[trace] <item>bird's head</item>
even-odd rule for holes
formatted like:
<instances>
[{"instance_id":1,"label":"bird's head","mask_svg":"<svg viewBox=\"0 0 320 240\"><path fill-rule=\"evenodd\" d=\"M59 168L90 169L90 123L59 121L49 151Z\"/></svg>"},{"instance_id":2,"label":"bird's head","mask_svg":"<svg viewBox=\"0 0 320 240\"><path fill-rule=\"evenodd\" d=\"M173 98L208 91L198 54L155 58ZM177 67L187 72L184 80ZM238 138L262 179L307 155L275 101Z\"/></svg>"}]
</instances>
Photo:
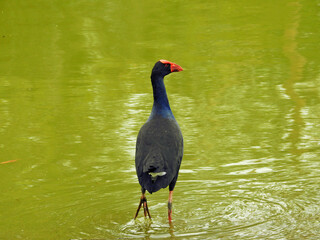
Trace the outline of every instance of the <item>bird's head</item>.
<instances>
[{"instance_id":1,"label":"bird's head","mask_svg":"<svg viewBox=\"0 0 320 240\"><path fill-rule=\"evenodd\" d=\"M170 62L166 60L159 60L154 66L152 70L152 75L159 75L163 77L173 72L178 72L183 71L182 67L172 62Z\"/></svg>"}]
</instances>

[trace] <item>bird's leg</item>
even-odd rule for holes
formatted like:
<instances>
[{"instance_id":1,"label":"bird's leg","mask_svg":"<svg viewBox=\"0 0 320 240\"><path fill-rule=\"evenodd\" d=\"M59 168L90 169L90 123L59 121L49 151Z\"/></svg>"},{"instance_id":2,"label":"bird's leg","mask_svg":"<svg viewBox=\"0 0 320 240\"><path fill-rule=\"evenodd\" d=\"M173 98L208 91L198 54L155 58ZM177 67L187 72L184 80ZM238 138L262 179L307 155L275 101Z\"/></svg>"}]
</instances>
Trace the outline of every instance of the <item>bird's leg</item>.
<instances>
[{"instance_id":1,"label":"bird's leg","mask_svg":"<svg viewBox=\"0 0 320 240\"><path fill-rule=\"evenodd\" d=\"M144 216L146 217L148 213L148 215L151 220L151 216L148 209L146 196L145 195L145 189L142 189L142 194L141 196L139 205L135 215L134 219L136 219L140 210L140 209L143 204L144 212Z\"/></svg>"},{"instance_id":2,"label":"bird's leg","mask_svg":"<svg viewBox=\"0 0 320 240\"><path fill-rule=\"evenodd\" d=\"M171 191L169 191L168 207L168 219L171 224L172 218L172 200L173 190Z\"/></svg>"},{"instance_id":3,"label":"bird's leg","mask_svg":"<svg viewBox=\"0 0 320 240\"><path fill-rule=\"evenodd\" d=\"M145 218L148 213L148 216L151 220L151 216L148 209L147 200L145 197L143 203L144 210L144 214Z\"/></svg>"}]
</instances>

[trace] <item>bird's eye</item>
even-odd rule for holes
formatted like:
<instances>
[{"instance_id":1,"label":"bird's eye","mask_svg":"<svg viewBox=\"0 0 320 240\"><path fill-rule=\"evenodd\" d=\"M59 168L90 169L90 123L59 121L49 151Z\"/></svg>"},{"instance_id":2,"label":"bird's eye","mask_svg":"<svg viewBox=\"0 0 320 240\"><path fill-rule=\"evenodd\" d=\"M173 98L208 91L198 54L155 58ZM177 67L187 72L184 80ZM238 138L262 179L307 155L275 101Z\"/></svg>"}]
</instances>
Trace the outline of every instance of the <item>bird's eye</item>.
<instances>
[{"instance_id":1,"label":"bird's eye","mask_svg":"<svg viewBox=\"0 0 320 240\"><path fill-rule=\"evenodd\" d=\"M170 64L165 64L165 67L168 67L169 65Z\"/></svg>"}]
</instances>

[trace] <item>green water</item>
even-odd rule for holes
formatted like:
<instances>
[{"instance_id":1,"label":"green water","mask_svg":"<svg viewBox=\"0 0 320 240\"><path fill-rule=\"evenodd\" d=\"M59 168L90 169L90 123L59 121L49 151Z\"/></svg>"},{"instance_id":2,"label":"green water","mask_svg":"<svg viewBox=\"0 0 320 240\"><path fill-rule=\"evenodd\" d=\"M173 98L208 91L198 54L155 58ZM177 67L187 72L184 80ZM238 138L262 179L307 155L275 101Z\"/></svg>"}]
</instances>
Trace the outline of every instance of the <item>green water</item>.
<instances>
[{"instance_id":1,"label":"green water","mask_svg":"<svg viewBox=\"0 0 320 240\"><path fill-rule=\"evenodd\" d=\"M119 238L164 239L320 239L320 234L320 26L320 0L272 1L236 0L226 1L104 1L50 1L2 0L0 4L0 163L0 239L115 239ZM147 119L152 107L151 69L159 58L179 63L186 71L169 75L165 80L171 107L184 135L185 153L173 198L173 223L170 227L167 220L167 205L168 189L147 196L153 221L149 222L140 215L139 219L132 221L141 196L134 166L135 140L140 127Z\"/></svg>"}]
</instances>

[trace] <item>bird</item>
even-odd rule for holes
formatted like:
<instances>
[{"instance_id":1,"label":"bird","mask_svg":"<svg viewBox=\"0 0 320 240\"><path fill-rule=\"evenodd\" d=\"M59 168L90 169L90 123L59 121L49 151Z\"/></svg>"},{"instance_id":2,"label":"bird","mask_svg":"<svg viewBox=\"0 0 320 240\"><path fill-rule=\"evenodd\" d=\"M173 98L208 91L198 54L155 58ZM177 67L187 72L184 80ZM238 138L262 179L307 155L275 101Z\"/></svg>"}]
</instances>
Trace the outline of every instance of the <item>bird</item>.
<instances>
[{"instance_id":1,"label":"bird","mask_svg":"<svg viewBox=\"0 0 320 240\"><path fill-rule=\"evenodd\" d=\"M153 67L151 75L151 81L153 89L153 106L150 116L140 130L137 137L136 144L135 164L138 180L141 187L141 196L139 205L134 218L137 218L141 206L143 206L144 212L144 216L151 218L147 203L146 194L146 190L151 194L169 186L168 211L168 220L171 224L172 218L172 206L173 192L177 179L183 155L183 137L179 126L171 110L168 99L164 82L164 77L170 73L183 71L182 67L172 62L165 60L159 60Z\"/></svg>"}]
</instances>

